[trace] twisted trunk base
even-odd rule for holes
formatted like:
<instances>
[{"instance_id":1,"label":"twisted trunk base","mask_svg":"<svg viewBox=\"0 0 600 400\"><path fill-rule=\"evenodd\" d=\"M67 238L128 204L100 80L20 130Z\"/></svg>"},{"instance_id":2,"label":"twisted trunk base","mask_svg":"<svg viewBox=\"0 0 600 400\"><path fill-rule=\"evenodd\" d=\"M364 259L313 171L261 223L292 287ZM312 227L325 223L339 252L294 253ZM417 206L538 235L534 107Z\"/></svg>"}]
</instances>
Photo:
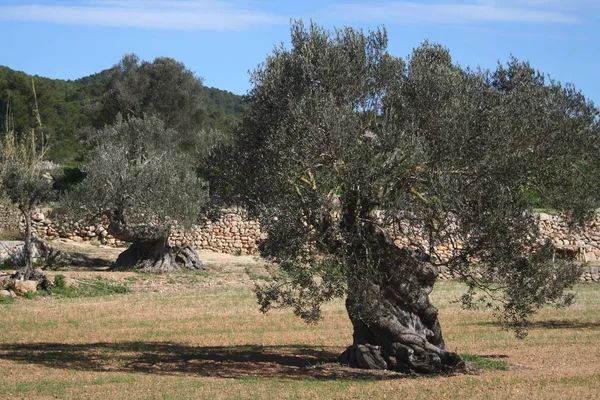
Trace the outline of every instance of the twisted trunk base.
<instances>
[{"instance_id":1,"label":"twisted trunk base","mask_svg":"<svg viewBox=\"0 0 600 400\"><path fill-rule=\"evenodd\" d=\"M368 369L387 369L401 372L436 373L446 373L464 368L465 364L460 355L447 351L438 318L438 311L430 301L429 296L439 273L438 268L432 264L424 253L414 249L397 247L385 232L375 227L363 230L363 236L366 240L358 243L355 254L360 255L361 262L356 264L357 278L349 283L349 296L346 302L346 307L354 329L353 336L353 343L341 356L341 362L352 367ZM365 253L363 249L369 247L369 253Z\"/></svg>"},{"instance_id":2,"label":"twisted trunk base","mask_svg":"<svg viewBox=\"0 0 600 400\"><path fill-rule=\"evenodd\" d=\"M353 300L347 299L346 306L354 328L353 343L340 357L341 363L356 368L385 370L386 369L401 372L436 373L446 373L464 368L465 364L458 354L447 351L442 336L441 328L437 318L437 310L430 304L426 311L420 314L404 306L384 300L379 303L368 323L356 316L356 305Z\"/></svg>"},{"instance_id":3,"label":"twisted trunk base","mask_svg":"<svg viewBox=\"0 0 600 400\"><path fill-rule=\"evenodd\" d=\"M111 268L113 270L131 270L133 269L148 273L165 273L188 269L191 270L199 270L203 269L203 264L198 255L190 245L178 246L169 246L165 244L165 240L158 240L156 241L134 242L128 249L121 253Z\"/></svg>"},{"instance_id":4,"label":"twisted trunk base","mask_svg":"<svg viewBox=\"0 0 600 400\"><path fill-rule=\"evenodd\" d=\"M131 242L131 246L121 254L110 269L117 270L137 270L148 273L164 273L182 270L200 270L204 268L203 264L195 250L188 244L181 246L169 246L168 241L168 232L160 228L144 226L130 226L117 222L111 222L108 230L110 234L121 240Z\"/></svg>"}]
</instances>

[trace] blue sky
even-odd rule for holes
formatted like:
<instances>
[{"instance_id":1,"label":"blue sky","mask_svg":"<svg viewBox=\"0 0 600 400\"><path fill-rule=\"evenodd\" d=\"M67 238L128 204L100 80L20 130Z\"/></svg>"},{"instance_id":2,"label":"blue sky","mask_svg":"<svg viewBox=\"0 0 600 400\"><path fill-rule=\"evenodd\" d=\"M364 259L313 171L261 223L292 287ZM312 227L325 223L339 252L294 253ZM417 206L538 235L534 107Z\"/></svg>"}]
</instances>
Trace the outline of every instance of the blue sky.
<instances>
[{"instance_id":1,"label":"blue sky","mask_svg":"<svg viewBox=\"0 0 600 400\"><path fill-rule=\"evenodd\" d=\"M0 64L29 73L55 78L74 79L100 71L113 65L126 53L135 53L147 61L159 56L173 57L205 79L205 84L243 95L250 87L248 74L271 53L274 45L289 42L290 19L303 18L331 28L346 26L361 27L366 29L385 26L389 34L391 54L405 57L426 38L449 48L455 61L464 66L494 68L498 61L506 61L511 54L522 60L529 60L534 67L563 82L572 82L589 98L600 106L600 0L410 0L406 1L330 0L279 1L271 0L91 0L78 1L58 0L0 0L0 34L3 39Z\"/></svg>"}]
</instances>

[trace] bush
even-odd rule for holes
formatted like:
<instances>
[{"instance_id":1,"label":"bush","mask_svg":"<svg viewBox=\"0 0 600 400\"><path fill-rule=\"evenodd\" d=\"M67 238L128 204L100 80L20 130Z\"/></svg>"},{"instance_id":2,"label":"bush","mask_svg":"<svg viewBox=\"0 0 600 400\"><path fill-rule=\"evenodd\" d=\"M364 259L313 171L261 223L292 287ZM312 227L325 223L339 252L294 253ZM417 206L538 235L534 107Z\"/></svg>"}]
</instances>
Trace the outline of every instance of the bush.
<instances>
[{"instance_id":1,"label":"bush","mask_svg":"<svg viewBox=\"0 0 600 400\"><path fill-rule=\"evenodd\" d=\"M62 289L66 288L66 278L63 274L55 276L54 281L55 290L56 289Z\"/></svg>"},{"instance_id":2,"label":"bush","mask_svg":"<svg viewBox=\"0 0 600 400\"><path fill-rule=\"evenodd\" d=\"M87 174L78 167L65 167L63 170L61 175L54 177L53 189L59 191L60 193L64 193L72 190L75 186L83 181L87 175Z\"/></svg>"}]
</instances>

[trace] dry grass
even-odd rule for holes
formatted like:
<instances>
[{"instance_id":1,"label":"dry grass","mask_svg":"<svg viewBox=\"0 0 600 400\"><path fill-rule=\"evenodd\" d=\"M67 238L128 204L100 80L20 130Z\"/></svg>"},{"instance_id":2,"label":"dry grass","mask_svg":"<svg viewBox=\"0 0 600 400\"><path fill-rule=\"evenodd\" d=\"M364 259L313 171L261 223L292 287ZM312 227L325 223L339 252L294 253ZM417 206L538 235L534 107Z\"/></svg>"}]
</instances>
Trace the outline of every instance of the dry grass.
<instances>
[{"instance_id":1,"label":"dry grass","mask_svg":"<svg viewBox=\"0 0 600 400\"><path fill-rule=\"evenodd\" d=\"M484 371L480 374L449 377L410 377L391 374L378 375L337 367L335 358L351 341L351 328L341 301L327 305L324 322L308 327L288 311L277 311L265 316L259 313L251 291L251 275L259 276L260 264L250 259L231 257L211 261L208 274L158 277L127 273L110 276L139 289L130 294L95 298L21 300L9 305L0 305L0 398L99 398L122 399L153 398L346 398L350 399L409 398L445 399L450 398L522 398L543 399L600 398L600 286L578 285L579 303L571 308L541 310L527 340L519 341L509 332L501 330L489 313L463 310L450 302L461 293L460 285L453 282L440 282L434 294L448 346L461 353L500 357L509 363L509 371ZM228 271L235 277L227 281Z\"/></svg>"}]
</instances>

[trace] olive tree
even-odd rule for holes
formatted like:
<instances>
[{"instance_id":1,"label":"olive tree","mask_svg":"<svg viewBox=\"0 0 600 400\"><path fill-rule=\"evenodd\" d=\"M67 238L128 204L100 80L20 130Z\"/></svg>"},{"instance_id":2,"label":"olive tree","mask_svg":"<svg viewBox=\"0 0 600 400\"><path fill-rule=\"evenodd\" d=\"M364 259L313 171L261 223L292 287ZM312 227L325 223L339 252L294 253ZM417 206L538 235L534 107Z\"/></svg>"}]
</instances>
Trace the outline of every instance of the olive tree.
<instances>
[{"instance_id":1,"label":"olive tree","mask_svg":"<svg viewBox=\"0 0 600 400\"><path fill-rule=\"evenodd\" d=\"M89 139L91 148L85 168L86 178L65 199L60 211L78 218L87 218L107 216L109 220L108 232L119 240L132 243L130 247L119 256L113 269L137 269L144 272L168 272L180 269L200 269L203 265L191 245L175 246L168 243L169 232L175 223L182 228L195 223L208 196L204 183L197 176L190 160L178 150L181 137L177 132L169 128L156 116L122 118L118 116L114 124L92 132Z\"/></svg>"},{"instance_id":2,"label":"olive tree","mask_svg":"<svg viewBox=\"0 0 600 400\"><path fill-rule=\"evenodd\" d=\"M253 86L247 98L247 114L241 124L227 163L230 181L221 187L234 187L247 206L258 215L268 236L260 250L280 266L273 282L256 290L263 312L275 307L292 307L297 315L310 322L321 319L320 304L336 297L346 297L346 309L354 327L353 343L342 356L342 361L354 367L424 372L450 371L465 365L458 354L449 351L444 341L437 310L428 298L441 268L447 268L469 285L463 301L470 305L487 293L485 304L498 310L522 336L529 315L546 303L565 304L573 298L566 291L580 274L576 266L566 261L553 262L549 244L540 242L528 195L535 192L548 206L564 212L575 222L583 221L599 203L600 137L598 110L570 85L563 86L531 68L528 63L512 59L492 72L466 69L453 63L447 48L425 42L405 60L388 54L386 31L363 32L348 28L331 32L314 25L292 24L291 50L280 46L251 75ZM436 253L442 243L454 249L449 259Z\"/></svg>"},{"instance_id":3,"label":"olive tree","mask_svg":"<svg viewBox=\"0 0 600 400\"><path fill-rule=\"evenodd\" d=\"M133 116L141 119L144 115L156 115L164 122L166 126L184 135L192 134L200 129L206 115L203 97L203 86L202 79L186 68L184 64L168 57L159 57L152 62L140 60L135 54L127 54L110 71L104 94L99 101L90 105L87 111L93 126L97 128L114 123L119 114L126 118Z\"/></svg>"},{"instance_id":4,"label":"olive tree","mask_svg":"<svg viewBox=\"0 0 600 400\"><path fill-rule=\"evenodd\" d=\"M88 149L93 144L96 131L116 122L118 118L124 119L135 118L141 119L150 114L160 119L169 130L177 133L170 142L180 153L194 158L190 159L192 163L202 163L214 148L227 144L230 134L205 124L207 118L205 99L205 93L202 79L186 68L184 64L168 57L159 57L151 62L142 60L134 54L127 54L109 72L102 97L97 101L88 105L86 110L91 122L91 127L85 127L81 130L82 136L88 140Z\"/></svg>"},{"instance_id":5,"label":"olive tree","mask_svg":"<svg viewBox=\"0 0 600 400\"><path fill-rule=\"evenodd\" d=\"M34 247L32 227L32 218L36 209L42 202L50 200L53 194L51 179L44 172L42 168L43 154L43 149L38 148L35 131L32 130L21 137L11 130L0 139L0 196L6 196L12 205L17 207L24 223L24 255L25 265L19 272L19 276L26 280L37 280L43 277L33 269Z\"/></svg>"},{"instance_id":6,"label":"olive tree","mask_svg":"<svg viewBox=\"0 0 600 400\"><path fill-rule=\"evenodd\" d=\"M35 108L33 109L34 124L27 132L17 132L10 122L12 118L12 111L10 105L10 96L7 108L6 131L0 139L0 197L6 197L19 211L25 226L24 235L24 252L25 266L16 273L21 278L27 280L41 280L45 289L49 283L44 276L36 272L33 267L34 249L32 226L32 220L35 210L45 201L52 199L53 195L51 179L43 169L44 157L49 147L47 139L44 135L37 99L34 81L31 81Z\"/></svg>"}]
</instances>

